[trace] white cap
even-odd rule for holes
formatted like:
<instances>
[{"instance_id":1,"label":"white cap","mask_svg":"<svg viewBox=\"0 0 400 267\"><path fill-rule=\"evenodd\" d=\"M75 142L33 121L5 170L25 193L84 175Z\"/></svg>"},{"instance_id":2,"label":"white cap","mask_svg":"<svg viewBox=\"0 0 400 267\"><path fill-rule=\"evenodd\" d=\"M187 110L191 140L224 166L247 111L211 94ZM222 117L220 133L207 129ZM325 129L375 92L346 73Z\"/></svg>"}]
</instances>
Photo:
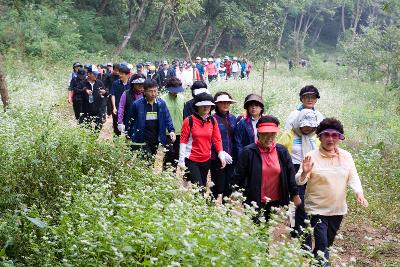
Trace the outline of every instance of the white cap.
<instances>
[{"instance_id":1,"label":"white cap","mask_svg":"<svg viewBox=\"0 0 400 267\"><path fill-rule=\"evenodd\" d=\"M238 58L237 57L233 57L233 60L238 60Z\"/></svg>"},{"instance_id":2,"label":"white cap","mask_svg":"<svg viewBox=\"0 0 400 267\"><path fill-rule=\"evenodd\" d=\"M129 63L128 65L127 63L127 67L131 70L133 69L133 65Z\"/></svg>"},{"instance_id":3,"label":"white cap","mask_svg":"<svg viewBox=\"0 0 400 267\"><path fill-rule=\"evenodd\" d=\"M168 61L164 60L163 62L163 66L164 65L168 64Z\"/></svg>"},{"instance_id":4,"label":"white cap","mask_svg":"<svg viewBox=\"0 0 400 267\"><path fill-rule=\"evenodd\" d=\"M196 57L196 60L201 60L201 57L197 56L199 57Z\"/></svg>"},{"instance_id":5,"label":"white cap","mask_svg":"<svg viewBox=\"0 0 400 267\"><path fill-rule=\"evenodd\" d=\"M215 106L215 104L213 102L209 101L201 101L199 102L198 102L194 105L197 106Z\"/></svg>"},{"instance_id":6,"label":"white cap","mask_svg":"<svg viewBox=\"0 0 400 267\"><path fill-rule=\"evenodd\" d=\"M209 59L208 57L208 61L212 61L213 62L214 61L213 58L210 57Z\"/></svg>"},{"instance_id":7,"label":"white cap","mask_svg":"<svg viewBox=\"0 0 400 267\"><path fill-rule=\"evenodd\" d=\"M203 58L202 61L205 62L208 60L205 58Z\"/></svg>"}]
</instances>

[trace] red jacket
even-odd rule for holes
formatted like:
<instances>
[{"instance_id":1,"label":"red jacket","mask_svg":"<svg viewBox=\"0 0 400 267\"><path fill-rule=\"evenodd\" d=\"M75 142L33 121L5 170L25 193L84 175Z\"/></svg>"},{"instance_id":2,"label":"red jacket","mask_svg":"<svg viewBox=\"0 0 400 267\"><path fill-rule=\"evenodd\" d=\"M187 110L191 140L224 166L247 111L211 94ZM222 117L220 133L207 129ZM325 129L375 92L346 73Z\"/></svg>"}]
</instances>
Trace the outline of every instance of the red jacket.
<instances>
[{"instance_id":1,"label":"red jacket","mask_svg":"<svg viewBox=\"0 0 400 267\"><path fill-rule=\"evenodd\" d=\"M192 115L193 122L193 126L191 130L190 129L189 121L188 117L184 119L182 127L180 139L180 143L186 144L185 158L195 162L205 162L210 160L211 152L211 144L213 143L217 153L221 152L223 150L221 137L218 125L214 118L210 116L206 121L196 115ZM211 120L214 120L214 127Z\"/></svg>"}]
</instances>

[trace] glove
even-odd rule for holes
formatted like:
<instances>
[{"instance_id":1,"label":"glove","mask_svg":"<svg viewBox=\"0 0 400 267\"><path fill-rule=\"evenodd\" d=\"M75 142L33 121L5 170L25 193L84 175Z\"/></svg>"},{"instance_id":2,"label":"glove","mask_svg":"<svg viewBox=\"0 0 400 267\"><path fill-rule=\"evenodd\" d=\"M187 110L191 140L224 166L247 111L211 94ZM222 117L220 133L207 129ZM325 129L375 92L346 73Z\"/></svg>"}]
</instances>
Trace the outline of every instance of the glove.
<instances>
[{"instance_id":1,"label":"glove","mask_svg":"<svg viewBox=\"0 0 400 267\"><path fill-rule=\"evenodd\" d=\"M221 169L225 168L226 164L225 157L225 153L224 151L220 151L218 154L218 158L220 159L222 167L221 165Z\"/></svg>"},{"instance_id":2,"label":"glove","mask_svg":"<svg viewBox=\"0 0 400 267\"><path fill-rule=\"evenodd\" d=\"M118 124L118 129L120 132L124 132L125 130L125 125L123 124Z\"/></svg>"},{"instance_id":3,"label":"glove","mask_svg":"<svg viewBox=\"0 0 400 267\"><path fill-rule=\"evenodd\" d=\"M227 152L223 151L224 153L226 164L232 164L233 163L233 159L232 158Z\"/></svg>"},{"instance_id":4,"label":"glove","mask_svg":"<svg viewBox=\"0 0 400 267\"><path fill-rule=\"evenodd\" d=\"M172 143L174 143L176 139L176 136L174 132L170 132L169 135L171 139Z\"/></svg>"}]
</instances>

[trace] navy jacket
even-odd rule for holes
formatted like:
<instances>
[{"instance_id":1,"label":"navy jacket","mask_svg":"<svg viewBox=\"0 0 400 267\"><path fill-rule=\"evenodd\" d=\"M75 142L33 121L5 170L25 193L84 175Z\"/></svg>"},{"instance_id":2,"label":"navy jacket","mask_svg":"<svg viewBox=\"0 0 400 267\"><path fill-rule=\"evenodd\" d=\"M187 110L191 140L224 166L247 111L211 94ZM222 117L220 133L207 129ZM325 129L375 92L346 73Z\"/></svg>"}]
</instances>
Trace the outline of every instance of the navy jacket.
<instances>
[{"instance_id":1,"label":"navy jacket","mask_svg":"<svg viewBox=\"0 0 400 267\"><path fill-rule=\"evenodd\" d=\"M223 147L223 150L229 154L234 158L233 151L235 151L234 146L234 139L233 137L234 129L236 125L236 117L233 115L229 113L225 115L216 112L213 116L216 120L220 131ZM211 154L211 158L212 160L216 160L217 158L217 154L215 150L214 146L212 146ZM230 129L226 126L230 125Z\"/></svg>"},{"instance_id":2,"label":"navy jacket","mask_svg":"<svg viewBox=\"0 0 400 267\"><path fill-rule=\"evenodd\" d=\"M128 122L128 134L133 142L138 143L144 143L145 138L144 137L145 128L146 120L146 107L147 101L145 97L143 97L132 104L127 114ZM157 96L156 103L158 110L157 115L159 127L159 138L159 142L164 145L166 144L166 129L169 132L175 132L170 114L165 102L165 101L158 97Z\"/></svg>"},{"instance_id":3,"label":"navy jacket","mask_svg":"<svg viewBox=\"0 0 400 267\"><path fill-rule=\"evenodd\" d=\"M131 86L129 80L128 81L126 85L125 86L119 78L118 80L114 81L111 88L110 94L115 96L115 101L116 109L118 110L120 100L122 95L124 91L129 90Z\"/></svg>"},{"instance_id":4,"label":"navy jacket","mask_svg":"<svg viewBox=\"0 0 400 267\"><path fill-rule=\"evenodd\" d=\"M247 117L243 118L237 123L234 134L235 149L236 157L239 157L244 147L255 142L255 138L251 118Z\"/></svg>"},{"instance_id":5,"label":"navy jacket","mask_svg":"<svg viewBox=\"0 0 400 267\"><path fill-rule=\"evenodd\" d=\"M256 143L252 143L244 148L240 157L238 160L232 179L232 184L244 189L244 195L246 198L246 203L250 205L253 201L257 203L258 207L261 207L261 194L262 172L262 163L261 154ZM292 197L298 194L298 188L295 179L295 170L288 150L282 144L276 144L276 149L278 156L279 163L281 168L280 179L281 184L280 185L281 190L280 194L281 198L281 205L288 205Z\"/></svg>"},{"instance_id":6,"label":"navy jacket","mask_svg":"<svg viewBox=\"0 0 400 267\"><path fill-rule=\"evenodd\" d=\"M176 76L175 70L172 68L168 68L166 76L164 70L162 69L157 73L156 78L157 82L159 86L160 87L164 87L168 78Z\"/></svg>"}]
</instances>

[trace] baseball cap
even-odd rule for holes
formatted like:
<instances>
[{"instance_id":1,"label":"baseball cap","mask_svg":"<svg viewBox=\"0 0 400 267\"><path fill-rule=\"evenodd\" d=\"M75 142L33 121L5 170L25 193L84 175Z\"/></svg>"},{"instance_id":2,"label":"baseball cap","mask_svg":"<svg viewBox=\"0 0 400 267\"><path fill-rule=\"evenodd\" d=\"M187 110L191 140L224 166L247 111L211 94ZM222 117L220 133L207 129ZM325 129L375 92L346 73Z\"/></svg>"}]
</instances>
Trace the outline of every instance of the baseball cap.
<instances>
[{"instance_id":1,"label":"baseball cap","mask_svg":"<svg viewBox=\"0 0 400 267\"><path fill-rule=\"evenodd\" d=\"M199 57L196 57L196 60L201 60L201 57L197 56Z\"/></svg>"},{"instance_id":2,"label":"baseball cap","mask_svg":"<svg viewBox=\"0 0 400 267\"><path fill-rule=\"evenodd\" d=\"M163 63L163 65L167 65L168 63L168 61L164 60Z\"/></svg>"},{"instance_id":3,"label":"baseball cap","mask_svg":"<svg viewBox=\"0 0 400 267\"><path fill-rule=\"evenodd\" d=\"M95 65L91 64L92 65L87 65L87 69L88 73L92 73L96 75L100 74L99 73L98 69Z\"/></svg>"},{"instance_id":4,"label":"baseball cap","mask_svg":"<svg viewBox=\"0 0 400 267\"><path fill-rule=\"evenodd\" d=\"M81 63L77 62L76 61L73 65L73 68L77 67L81 67L82 69L83 65Z\"/></svg>"},{"instance_id":5,"label":"baseball cap","mask_svg":"<svg viewBox=\"0 0 400 267\"><path fill-rule=\"evenodd\" d=\"M299 96L301 97L308 94L316 94L314 95L318 98L320 98L319 92L318 90L315 86L311 85L308 85L304 87L300 90Z\"/></svg>"},{"instance_id":6,"label":"baseball cap","mask_svg":"<svg viewBox=\"0 0 400 267\"><path fill-rule=\"evenodd\" d=\"M143 65L141 64L137 64L136 67L138 69L142 69L143 67Z\"/></svg>"},{"instance_id":7,"label":"baseball cap","mask_svg":"<svg viewBox=\"0 0 400 267\"><path fill-rule=\"evenodd\" d=\"M108 64L107 62L107 67L112 67L113 65L110 61Z\"/></svg>"}]
</instances>

